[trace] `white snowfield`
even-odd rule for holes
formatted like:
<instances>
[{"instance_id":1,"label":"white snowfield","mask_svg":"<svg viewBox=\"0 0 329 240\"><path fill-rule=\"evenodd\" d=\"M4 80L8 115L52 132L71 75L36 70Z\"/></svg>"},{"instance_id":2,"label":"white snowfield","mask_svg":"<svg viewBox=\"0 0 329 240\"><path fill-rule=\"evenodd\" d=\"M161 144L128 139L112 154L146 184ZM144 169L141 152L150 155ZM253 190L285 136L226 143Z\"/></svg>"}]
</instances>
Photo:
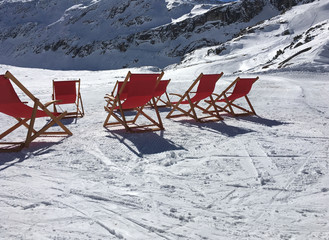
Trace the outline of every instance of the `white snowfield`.
<instances>
[{"instance_id":1,"label":"white snowfield","mask_svg":"<svg viewBox=\"0 0 329 240\"><path fill-rule=\"evenodd\" d=\"M328 125L329 73L289 72L261 74L249 95L258 116L234 118L224 114L222 122L198 123L188 119L165 119L169 109L161 108L160 113L165 126L165 131L131 134L121 130L106 130L102 125L106 117L103 96L111 91L116 80L124 78L128 70L90 72L86 71L56 71L20 68L1 65L0 70L3 74L8 69L34 94L44 102L51 100L51 79L82 78L82 94L86 115L80 119L63 121L74 135L68 138L56 137L39 138L28 148L18 153L0 153L0 239L329 239L329 130ZM165 71L164 77L172 79L167 91L183 93L202 69L194 67ZM217 83L216 92L221 92L236 76L224 75ZM16 121L1 113L0 118L0 131ZM24 136L22 131L16 131L10 136L16 140ZM148 68L129 69L133 72L151 72ZM45 119L38 119L39 125L45 123ZM211 73L221 72L214 68Z\"/></svg>"},{"instance_id":2,"label":"white snowfield","mask_svg":"<svg viewBox=\"0 0 329 240\"><path fill-rule=\"evenodd\" d=\"M134 73L159 72L155 67L146 67L105 71L57 71L0 65L0 75L8 70L44 103L51 100L53 79L81 79L81 92L86 114L83 118L62 121L74 134L69 137L39 137L30 146L17 153L0 153L0 239L54 239L58 240L105 239L151 240L156 239L183 239L240 240L275 239L329 240L329 100L328 1L322 0L310 4L298 6L282 15L260 25L248 33L220 46L226 48L220 53L211 55L211 48L198 50L186 57L181 64L166 67L163 79L172 79L167 90L171 93L184 93L201 72L207 74L224 72L224 76L217 83L215 92L220 93L237 77L260 77L250 92L249 97L258 115L234 118L223 114L224 121L205 123L198 123L187 118L175 119L165 119L170 108L160 108L160 114L166 130L146 133L126 133L123 129L111 130L102 127L106 117L104 95L111 92L116 80L123 80L129 70ZM15 119L0 113L0 133L16 123ZM26 132L22 127L4 139L14 141L23 140ZM42 126L48 119L37 119L37 125ZM29 100L20 93L22 101ZM152 108L146 111L154 116Z\"/></svg>"}]
</instances>

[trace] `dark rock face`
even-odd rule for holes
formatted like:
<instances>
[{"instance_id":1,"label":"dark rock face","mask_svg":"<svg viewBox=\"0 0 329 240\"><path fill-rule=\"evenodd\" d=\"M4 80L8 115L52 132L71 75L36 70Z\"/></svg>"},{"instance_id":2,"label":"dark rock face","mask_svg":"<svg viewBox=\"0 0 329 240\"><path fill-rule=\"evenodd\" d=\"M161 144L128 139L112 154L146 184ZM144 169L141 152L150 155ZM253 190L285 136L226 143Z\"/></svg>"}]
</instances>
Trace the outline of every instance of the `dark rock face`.
<instances>
[{"instance_id":1,"label":"dark rock face","mask_svg":"<svg viewBox=\"0 0 329 240\"><path fill-rule=\"evenodd\" d=\"M289 9L294 6L301 3L309 3L315 1L313 0L270 0L270 3L274 6L279 10L285 10Z\"/></svg>"},{"instance_id":2,"label":"dark rock face","mask_svg":"<svg viewBox=\"0 0 329 240\"><path fill-rule=\"evenodd\" d=\"M154 30L151 30L143 33L137 34L135 38L138 39L149 40L157 34L161 35L161 40L163 41L176 39L178 36L185 35L188 33L195 32L198 27L203 28L201 27L208 28L207 23L213 26L218 28L222 26L240 22L247 22L262 11L264 4L263 0L258 0L250 4L249 1L245 1L240 4L235 3L229 6L222 7L222 6L213 9L209 11L202 15L179 22L175 24L170 24L164 27L160 27ZM202 29L199 29L198 32L202 31Z\"/></svg>"}]
</instances>

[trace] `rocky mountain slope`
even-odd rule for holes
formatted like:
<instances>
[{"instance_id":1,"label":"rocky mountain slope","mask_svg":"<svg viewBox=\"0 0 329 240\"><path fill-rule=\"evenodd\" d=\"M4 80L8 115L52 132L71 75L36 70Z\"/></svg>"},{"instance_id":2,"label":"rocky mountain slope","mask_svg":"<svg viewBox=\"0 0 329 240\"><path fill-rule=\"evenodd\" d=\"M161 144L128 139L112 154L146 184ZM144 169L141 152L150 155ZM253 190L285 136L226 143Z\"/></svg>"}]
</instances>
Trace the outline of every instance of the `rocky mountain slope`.
<instances>
[{"instance_id":1,"label":"rocky mountain slope","mask_svg":"<svg viewBox=\"0 0 329 240\"><path fill-rule=\"evenodd\" d=\"M220 69L225 69L226 73L256 72L267 71L288 71L292 70L325 72L329 72L329 21L328 16L329 2L325 1L314 1L312 3L296 6L290 10L243 30L231 40L214 47L202 48L187 54L182 62L178 65L170 66L172 67L184 67L203 63L205 70L210 62L215 64ZM211 65L213 69L214 64Z\"/></svg>"},{"instance_id":2,"label":"rocky mountain slope","mask_svg":"<svg viewBox=\"0 0 329 240\"><path fill-rule=\"evenodd\" d=\"M21 1L8 0L0 2L0 26L2 30L0 34L0 63L29 67L38 67L56 69L88 69L92 70L109 69L150 65L163 68L171 64L179 63L187 55L198 49L217 46L224 44L258 23L279 15L293 6L298 4L310 2L312 0L243 0L235 2L225 3L213 0L185 1L161 0L126 0L122 1L90 0L77 1L73 0L62 1L58 0L48 1L43 0Z\"/></svg>"}]
</instances>

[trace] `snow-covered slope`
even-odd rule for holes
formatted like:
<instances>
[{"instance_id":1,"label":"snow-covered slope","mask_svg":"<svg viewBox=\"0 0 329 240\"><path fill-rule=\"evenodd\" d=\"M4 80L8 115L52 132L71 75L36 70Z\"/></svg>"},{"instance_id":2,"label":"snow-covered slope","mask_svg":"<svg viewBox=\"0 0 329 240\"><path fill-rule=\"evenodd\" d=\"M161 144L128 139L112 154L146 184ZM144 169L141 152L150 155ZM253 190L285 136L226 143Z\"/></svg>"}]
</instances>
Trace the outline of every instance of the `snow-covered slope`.
<instances>
[{"instance_id":1,"label":"snow-covered slope","mask_svg":"<svg viewBox=\"0 0 329 240\"><path fill-rule=\"evenodd\" d=\"M81 79L81 92L86 115L79 119L67 119L62 121L74 134L69 137L39 137L30 146L17 153L0 153L0 239L20 240L49 239L71 240L110 239L148 240L161 239L261 240L265 239L278 240L298 239L305 240L329 240L329 133L328 122L329 118L328 21L328 1L323 0L297 6L279 15L241 31L233 39L222 44L196 50L188 55L181 64L168 66L165 70L164 79L171 79L168 89L168 93L183 93L200 73L225 73L216 86L215 92L220 94L237 76L260 76L250 92L249 97L258 115L235 118L223 114L223 122L198 123L186 118L172 120L166 118L169 108L159 109L165 130L140 134L131 134L121 130L109 130L102 127L106 117L104 95L112 91L116 80L122 80L129 70L135 73L156 72L158 68L149 66L103 71L67 71L0 65L0 75L9 70L42 102L51 101L52 79ZM32 39L35 32L27 30L2 40L2 53L8 50L7 60L16 61L26 59L41 64L36 54L29 50L29 40L24 44L24 39ZM41 51L40 55L54 64L67 64L72 68L72 56L62 56L63 46L56 50ZM81 2L74 8L70 8L78 1L58 1L68 12L90 6L100 1ZM16 119L0 113L0 133L17 123ZM28 130L22 127L5 137L4 141L22 141ZM199 5L195 5L189 10L195 19L212 13ZM277 9L268 4L251 22L264 18L268 13L276 15ZM190 21L185 12L177 16L163 27ZM95 53L80 59L83 67L90 67L93 57L98 64L99 55ZM56 24L49 29L63 27L63 35L66 27L81 31L73 26ZM20 17L15 20L19 30L25 29L26 25L18 23L25 19ZM36 126L41 128L48 119L37 119ZM246 23L232 23L227 29L240 26ZM155 116L153 108L145 108L148 114ZM173 1L166 1L166 8L171 4L180 11ZM132 54L132 48L127 48L123 53ZM24 8L17 8L18 13L24 15ZM11 50L20 45L13 57ZM19 93L19 97L24 101L30 100ZM64 15L63 22L70 21L70 17ZM70 110L70 106L62 106L62 110ZM181 1L189 5L193 1ZM210 27L207 34L216 29ZM30 5L36 1L25 1ZM40 17L37 13L35 22ZM245 102L239 101L244 107Z\"/></svg>"},{"instance_id":2,"label":"snow-covered slope","mask_svg":"<svg viewBox=\"0 0 329 240\"><path fill-rule=\"evenodd\" d=\"M231 73L246 72L253 72L282 69L287 69L321 71L329 71L329 56L328 52L329 46L329 19L328 17L329 1L315 1L315 2L294 7L290 10L282 14L265 21L252 27L247 28L240 33L237 37L214 48L214 47L197 50L187 56L181 66L204 63L206 67L209 62L216 62L219 68Z\"/></svg>"},{"instance_id":3,"label":"snow-covered slope","mask_svg":"<svg viewBox=\"0 0 329 240\"><path fill-rule=\"evenodd\" d=\"M43 102L50 101L52 79L82 78L81 91L86 114L82 119L62 121L74 134L69 138L53 137L37 138L29 148L17 153L0 153L0 239L21 240L47 239L79 240L102 239L154 240L161 239L261 240L265 239L278 240L290 239L313 240L329 240L329 144L328 73L291 72L271 74L261 74L249 95L258 116L234 118L224 115L224 121L201 124L184 118L175 120L166 119L169 109L161 109L160 114L165 127L165 131L131 135L123 130L105 130L102 125L106 117L103 95L112 91L115 80L122 80L129 70L133 72L149 72L153 69L141 68L106 71L56 71L20 68L0 65L0 72L10 71L33 93ZM183 93L196 77L202 72L218 73L222 68L210 62L207 69L203 64L165 71L164 78L172 78L168 92ZM16 123L15 119L0 113L0 132ZM227 87L236 76L223 75L216 88L217 93ZM5 140L18 141L24 139L25 127L10 135ZM36 126L43 126L45 119L37 119ZM146 109L147 113L154 117L152 109Z\"/></svg>"},{"instance_id":4,"label":"snow-covered slope","mask_svg":"<svg viewBox=\"0 0 329 240\"><path fill-rule=\"evenodd\" d=\"M30 1L0 1L0 26L2 30L0 34L0 63L31 67L39 67L55 69L114 69L128 67L151 65L163 68L170 64L179 63L185 55L197 49L212 46L217 46L230 40L244 29L254 26L257 22L269 19L278 15L281 11L299 3L309 2L305 0L284 1L274 0L270 1L260 0L242 0L237 2L223 3L219 1L211 0L186 1L142 0L107 1L103 0L65 1L56 0L52 1L34 0Z\"/></svg>"}]
</instances>

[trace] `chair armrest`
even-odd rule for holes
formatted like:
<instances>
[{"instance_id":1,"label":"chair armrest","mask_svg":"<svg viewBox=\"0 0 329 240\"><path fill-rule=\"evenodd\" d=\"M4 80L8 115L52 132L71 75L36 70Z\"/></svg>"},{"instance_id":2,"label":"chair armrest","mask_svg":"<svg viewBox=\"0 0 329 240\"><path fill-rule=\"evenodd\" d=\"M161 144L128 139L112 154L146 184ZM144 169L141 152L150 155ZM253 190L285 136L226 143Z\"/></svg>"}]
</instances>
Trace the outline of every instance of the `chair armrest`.
<instances>
[{"instance_id":1,"label":"chair armrest","mask_svg":"<svg viewBox=\"0 0 329 240\"><path fill-rule=\"evenodd\" d=\"M114 97L114 95L112 94L105 94L105 97L103 98L108 97Z\"/></svg>"},{"instance_id":2,"label":"chair armrest","mask_svg":"<svg viewBox=\"0 0 329 240\"><path fill-rule=\"evenodd\" d=\"M62 100L52 100L52 101L45 103L44 106L47 107L51 105L52 104L56 104L54 103L59 102Z\"/></svg>"},{"instance_id":3,"label":"chair armrest","mask_svg":"<svg viewBox=\"0 0 329 240\"><path fill-rule=\"evenodd\" d=\"M107 94L104 98L106 101L114 101L115 99L116 98L112 96Z\"/></svg>"}]
</instances>

